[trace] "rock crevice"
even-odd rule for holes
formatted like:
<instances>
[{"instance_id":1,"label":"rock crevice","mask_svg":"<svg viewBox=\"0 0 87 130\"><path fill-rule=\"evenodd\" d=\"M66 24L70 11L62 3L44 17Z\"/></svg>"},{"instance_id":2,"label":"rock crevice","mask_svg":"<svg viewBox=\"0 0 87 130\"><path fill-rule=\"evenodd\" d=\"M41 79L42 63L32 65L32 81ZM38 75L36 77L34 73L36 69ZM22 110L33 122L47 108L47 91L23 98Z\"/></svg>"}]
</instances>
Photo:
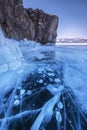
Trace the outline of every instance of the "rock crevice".
<instances>
[{"instance_id":1,"label":"rock crevice","mask_svg":"<svg viewBox=\"0 0 87 130\"><path fill-rule=\"evenodd\" d=\"M30 40L32 40L43 43L49 43L47 42L55 43L57 34L58 21L58 17L55 15L46 14L46 13L41 10L37 9L33 10L32 8L26 9L23 7L23 3L22 0L0 0L0 24L4 32L7 37L12 38L19 40L26 38Z\"/></svg>"}]
</instances>

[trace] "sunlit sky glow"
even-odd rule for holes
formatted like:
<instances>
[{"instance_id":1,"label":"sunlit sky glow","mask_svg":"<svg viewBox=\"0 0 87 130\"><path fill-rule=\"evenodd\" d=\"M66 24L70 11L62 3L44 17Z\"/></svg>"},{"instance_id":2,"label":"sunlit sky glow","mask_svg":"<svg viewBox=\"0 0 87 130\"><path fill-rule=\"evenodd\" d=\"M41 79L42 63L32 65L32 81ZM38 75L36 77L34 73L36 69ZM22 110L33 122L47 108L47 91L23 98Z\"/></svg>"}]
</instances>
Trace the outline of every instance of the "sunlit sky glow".
<instances>
[{"instance_id":1,"label":"sunlit sky glow","mask_svg":"<svg viewBox=\"0 0 87 130\"><path fill-rule=\"evenodd\" d=\"M55 14L59 17L59 21L58 34L58 38L87 38L87 0L23 0L24 2L24 6L27 8L31 7L35 9L38 8L43 10L48 13Z\"/></svg>"}]
</instances>

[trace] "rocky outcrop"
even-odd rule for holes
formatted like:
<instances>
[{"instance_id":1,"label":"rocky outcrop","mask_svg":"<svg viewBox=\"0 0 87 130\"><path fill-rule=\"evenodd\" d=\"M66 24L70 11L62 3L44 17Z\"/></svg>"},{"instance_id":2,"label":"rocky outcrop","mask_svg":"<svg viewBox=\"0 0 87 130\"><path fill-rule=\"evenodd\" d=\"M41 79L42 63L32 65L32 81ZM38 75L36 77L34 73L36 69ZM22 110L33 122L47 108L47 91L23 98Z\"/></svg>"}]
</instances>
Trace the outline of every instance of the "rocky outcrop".
<instances>
[{"instance_id":1,"label":"rocky outcrop","mask_svg":"<svg viewBox=\"0 0 87 130\"><path fill-rule=\"evenodd\" d=\"M58 21L58 17L55 15L50 15L45 13L41 10L38 9L34 10L30 8L29 9L25 9L23 6L23 4L22 0L0 0L0 24L2 28L5 33L6 36L10 38L18 39L18 40L26 38L30 40L32 40L43 43L51 42L51 43L56 41L57 31Z\"/></svg>"}]
</instances>

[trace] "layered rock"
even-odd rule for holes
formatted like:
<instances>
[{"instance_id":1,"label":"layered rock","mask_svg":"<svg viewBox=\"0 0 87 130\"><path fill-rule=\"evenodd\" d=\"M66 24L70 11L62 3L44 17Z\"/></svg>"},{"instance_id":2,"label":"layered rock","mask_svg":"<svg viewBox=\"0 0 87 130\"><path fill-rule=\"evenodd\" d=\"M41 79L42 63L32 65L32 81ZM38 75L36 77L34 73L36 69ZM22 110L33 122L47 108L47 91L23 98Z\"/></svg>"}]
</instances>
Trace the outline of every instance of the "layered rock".
<instances>
[{"instance_id":1,"label":"layered rock","mask_svg":"<svg viewBox=\"0 0 87 130\"><path fill-rule=\"evenodd\" d=\"M38 9L34 10L30 8L29 9L25 9L23 6L23 4L22 0L0 0L0 24L2 27L3 31L4 31L6 36L10 38L18 39L18 40L26 38L30 40L32 40L43 43L52 42L54 43L56 41L57 31L58 21L58 17L55 15L50 15L45 13L41 10Z\"/></svg>"}]
</instances>

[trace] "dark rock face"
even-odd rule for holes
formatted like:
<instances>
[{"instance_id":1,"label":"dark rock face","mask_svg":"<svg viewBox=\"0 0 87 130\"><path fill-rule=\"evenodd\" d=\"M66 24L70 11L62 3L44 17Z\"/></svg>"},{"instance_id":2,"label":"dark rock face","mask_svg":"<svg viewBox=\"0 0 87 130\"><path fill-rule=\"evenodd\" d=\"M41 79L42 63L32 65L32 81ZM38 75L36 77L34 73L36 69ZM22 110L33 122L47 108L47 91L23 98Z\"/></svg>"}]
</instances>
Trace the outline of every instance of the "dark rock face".
<instances>
[{"instance_id":1,"label":"dark rock face","mask_svg":"<svg viewBox=\"0 0 87 130\"><path fill-rule=\"evenodd\" d=\"M0 23L7 37L12 38L18 39L18 40L26 38L30 40L33 40L39 42L45 43L49 42L54 43L56 41L57 31L58 21L58 17L55 15L49 15L45 13L41 10L38 9L34 10L30 8L29 9L25 9L23 6L22 0L0 0Z\"/></svg>"}]
</instances>

